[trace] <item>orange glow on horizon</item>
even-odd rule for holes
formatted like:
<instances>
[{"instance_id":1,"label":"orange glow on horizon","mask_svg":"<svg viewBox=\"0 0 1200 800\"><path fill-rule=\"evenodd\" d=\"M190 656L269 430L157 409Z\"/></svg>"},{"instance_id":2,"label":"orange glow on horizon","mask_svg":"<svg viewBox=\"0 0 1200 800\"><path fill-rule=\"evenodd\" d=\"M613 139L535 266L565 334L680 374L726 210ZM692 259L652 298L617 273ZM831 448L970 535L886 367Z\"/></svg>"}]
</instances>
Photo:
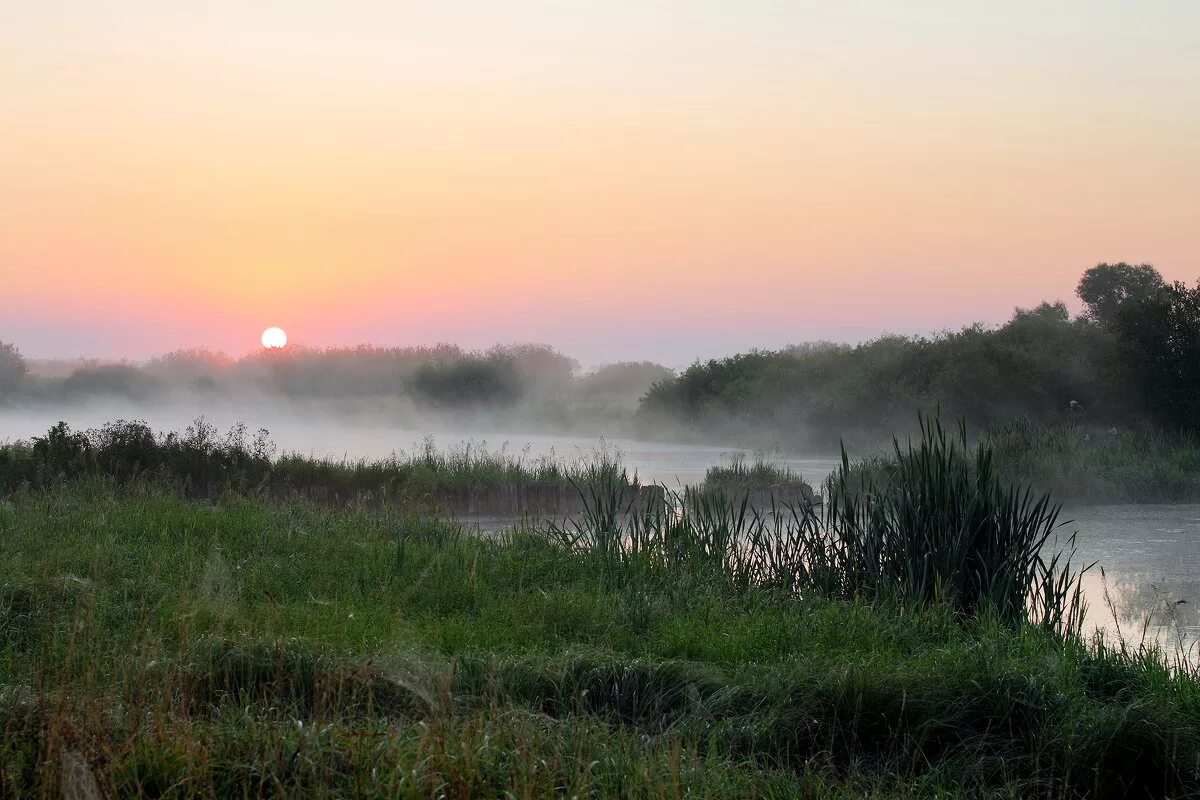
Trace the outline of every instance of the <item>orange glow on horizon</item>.
<instances>
[{"instance_id":1,"label":"orange glow on horizon","mask_svg":"<svg viewBox=\"0 0 1200 800\"><path fill-rule=\"evenodd\" d=\"M1036 4L946 12L935 3L916 3L902 15L880 0L852 12L832 4L800 9L669 3L662 10L593 4L511 6L484 0L469 12L366 4L356 16L323 1L275 12L222 0L188 14L138 0L127 31L110 23L116 4L103 1L83 10L17 9L0 37L6 125L0 131L0 320L0 335L39 355L59 352L55 330L88 325L98 354L149 355L135 329L165 330L171 347L204 344L237 352L262 319L288 319L316 346L375 336L385 343L447 339L476 342L529 338L602 352L616 317L644 356L674 331L682 359L689 337L732 329L767 347L795 338L953 325L1004 318L1015 305L1069 296L1081 271L1100 260L1152 261L1170 278L1192 279L1200 248L1192 229L1200 213L1200 112L1183 59L1197 6L1182 2L1132 28L1119 10L1091 10L1086 29L1069 12Z\"/></svg>"}]
</instances>

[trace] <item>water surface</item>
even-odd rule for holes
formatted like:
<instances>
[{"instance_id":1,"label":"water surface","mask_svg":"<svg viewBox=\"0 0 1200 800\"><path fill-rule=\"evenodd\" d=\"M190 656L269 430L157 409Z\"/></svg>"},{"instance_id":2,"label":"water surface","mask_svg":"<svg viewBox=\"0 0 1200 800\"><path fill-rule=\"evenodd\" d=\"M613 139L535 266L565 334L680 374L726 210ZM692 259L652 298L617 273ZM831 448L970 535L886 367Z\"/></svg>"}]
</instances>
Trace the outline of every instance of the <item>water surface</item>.
<instances>
[{"instance_id":1,"label":"water surface","mask_svg":"<svg viewBox=\"0 0 1200 800\"><path fill-rule=\"evenodd\" d=\"M1097 563L1083 578L1089 609L1087 625L1119 633L1135 643L1143 637L1173 647L1181 636L1190 643L1200 639L1200 505L1117 505L1068 508L1063 513L1062 539L1077 530L1077 564ZM552 435L481 429L465 430L444 426L422 429L351 417L338 418L278 411L268 406L227 409L205 417L223 430L240 421L251 429L266 428L280 449L336 459L376 459L421 448L428 436L439 449L453 449L468 445L507 452L525 458L589 459L601 454L618 457L644 482L663 483L672 489L700 482L709 466L728 463L738 447L718 444L698 445L576 435ZM0 442L42 434L60 419L77 429L86 429L120 417L142 419L158 431L183 429L197 416L195 412L178 408L124 410L112 407L72 408L0 411ZM773 453L774 462L790 467L815 486L838 465L833 457L813 454ZM501 526L505 520L489 520L488 527Z\"/></svg>"},{"instance_id":2,"label":"water surface","mask_svg":"<svg viewBox=\"0 0 1200 800\"><path fill-rule=\"evenodd\" d=\"M1164 505L1115 505L1086 507L1064 510L1065 531L1077 531L1078 557L1082 563L1097 563L1083 578L1089 608L1088 623L1122 635L1127 641L1141 642L1144 626L1146 639L1173 648L1182 636L1190 648L1200 636L1200 504L1168 504Z\"/></svg>"}]
</instances>

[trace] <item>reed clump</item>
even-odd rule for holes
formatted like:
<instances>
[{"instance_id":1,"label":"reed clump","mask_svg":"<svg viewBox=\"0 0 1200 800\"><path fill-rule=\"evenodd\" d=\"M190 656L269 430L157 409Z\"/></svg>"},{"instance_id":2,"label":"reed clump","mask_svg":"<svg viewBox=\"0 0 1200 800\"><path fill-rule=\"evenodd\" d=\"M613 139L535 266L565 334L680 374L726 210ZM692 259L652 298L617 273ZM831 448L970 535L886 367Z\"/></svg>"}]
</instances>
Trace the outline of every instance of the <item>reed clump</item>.
<instances>
[{"instance_id":1,"label":"reed clump","mask_svg":"<svg viewBox=\"0 0 1200 800\"><path fill-rule=\"evenodd\" d=\"M1057 541L1059 507L1048 496L1003 481L995 465L993 447L986 441L972 449L963 426L952 435L936 417L921 420L921 437L903 447L896 441L889 469L873 474L851 466L848 457L825 484L825 503L787 503L764 508L752 505L745 490L740 496L709 487L670 493L666 503L643 508L623 507L619 493L602 485L585 486L585 512L567 524L550 525L549 534L566 547L599 561L600 574L647 580L672 587L719 580L735 587L771 587L792 595L844 599L865 598L927 608L945 605L964 617L990 613L1010 624L1032 622L1067 634L1078 629L1083 611L1079 585L1080 570L1072 566L1073 536Z\"/></svg>"},{"instance_id":2,"label":"reed clump","mask_svg":"<svg viewBox=\"0 0 1200 800\"><path fill-rule=\"evenodd\" d=\"M749 495L760 501L775 496L785 501L810 500L814 499L813 487L798 473L788 466L772 460L766 452L758 451L751 462L742 451L731 455L727 464L713 465L707 469L700 489L737 495Z\"/></svg>"}]
</instances>

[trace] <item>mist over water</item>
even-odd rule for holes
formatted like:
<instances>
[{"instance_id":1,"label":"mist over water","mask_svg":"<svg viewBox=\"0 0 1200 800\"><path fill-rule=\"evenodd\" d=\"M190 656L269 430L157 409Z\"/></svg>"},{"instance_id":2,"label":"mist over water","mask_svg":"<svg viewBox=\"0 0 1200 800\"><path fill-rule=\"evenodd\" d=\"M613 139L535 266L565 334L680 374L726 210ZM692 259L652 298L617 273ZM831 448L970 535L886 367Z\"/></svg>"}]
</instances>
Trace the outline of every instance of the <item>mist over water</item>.
<instances>
[{"instance_id":1,"label":"mist over water","mask_svg":"<svg viewBox=\"0 0 1200 800\"><path fill-rule=\"evenodd\" d=\"M699 483L710 466L726 464L744 449L727 442L691 443L669 442L631 436L619 426L612 426L612 436L599 429L581 433L568 430L537 431L527 419L498 415L455 418L445 414L390 422L381 414L352 413L328 407L306 407L265 396L254 404L228 402L199 405L185 403L136 405L116 401L0 409L0 443L41 436L53 425L63 420L74 430L90 429L118 419L142 420L157 432L181 431L200 417L223 431L241 422L251 431L266 429L279 452L293 452L312 457L354 461L380 459L421 449L430 438L438 450L452 450L468 444L532 459L545 457L570 462L590 460L601 454L617 457L642 483L660 483L672 488ZM778 451L770 454L772 463L788 467L815 486L836 467L838 460L827 454Z\"/></svg>"}]
</instances>

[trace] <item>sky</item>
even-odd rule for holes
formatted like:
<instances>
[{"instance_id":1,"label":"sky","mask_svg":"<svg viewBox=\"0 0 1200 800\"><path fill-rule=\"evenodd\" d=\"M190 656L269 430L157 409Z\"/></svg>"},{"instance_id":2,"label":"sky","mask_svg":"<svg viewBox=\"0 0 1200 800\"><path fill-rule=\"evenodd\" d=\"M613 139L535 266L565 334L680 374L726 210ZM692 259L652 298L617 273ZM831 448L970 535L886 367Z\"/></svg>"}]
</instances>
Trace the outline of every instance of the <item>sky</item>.
<instances>
[{"instance_id":1,"label":"sky","mask_svg":"<svg viewBox=\"0 0 1200 800\"><path fill-rule=\"evenodd\" d=\"M0 336L32 357L143 358L181 347L206 346L240 354L256 348L262 328L281 325L294 342L310 345L549 342L586 363L645 358L671 363L812 339L859 341L884 332L914 333L1006 319L1015 307L1071 296L1081 271L1101 261L1151 262L1171 280L1200 277L1200 7L1194 0L1008 2L766 2L762 0L385 2L104 0L0 0Z\"/></svg>"}]
</instances>

